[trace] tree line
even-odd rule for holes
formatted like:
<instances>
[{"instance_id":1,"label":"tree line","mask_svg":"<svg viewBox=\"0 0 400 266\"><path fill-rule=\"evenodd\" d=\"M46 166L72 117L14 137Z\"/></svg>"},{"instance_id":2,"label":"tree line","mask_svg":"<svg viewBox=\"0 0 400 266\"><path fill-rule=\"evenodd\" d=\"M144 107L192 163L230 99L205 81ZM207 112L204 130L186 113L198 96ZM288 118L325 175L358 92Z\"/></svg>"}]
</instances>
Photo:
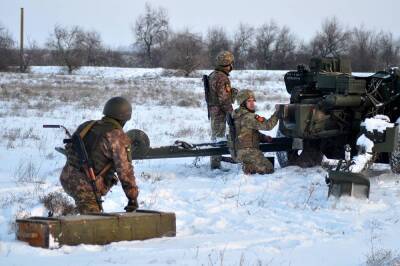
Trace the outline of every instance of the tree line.
<instances>
[{"instance_id":1,"label":"tree line","mask_svg":"<svg viewBox=\"0 0 400 266\"><path fill-rule=\"evenodd\" d=\"M194 32L187 28L180 30L171 29L168 12L165 8L152 6L146 3L144 11L136 20L132 28L132 34L135 41L129 51L114 50L107 47L102 40L100 33L96 31L88 31L78 26L67 27L60 25L56 25L50 34L44 47L40 47L34 42L30 42L24 51L23 60L23 70L27 70L30 65L61 65L66 67L69 73L82 66L153 67L161 67L180 70L186 77L198 68L208 69L213 67L216 55L223 50L232 51L235 57L235 69L295 69L298 64L307 64L310 58L316 56L339 56L351 59L353 71L374 71L392 66L400 65L400 39L395 37L390 31L377 31L368 29L363 26L358 26L350 29L345 27L336 17L331 17L322 22L321 27L309 41L302 40L286 26L282 26L272 20L256 27L241 22L231 35L222 26L214 26L208 29L206 34ZM20 65L19 52L10 32L0 24L0 71Z\"/></svg>"}]
</instances>

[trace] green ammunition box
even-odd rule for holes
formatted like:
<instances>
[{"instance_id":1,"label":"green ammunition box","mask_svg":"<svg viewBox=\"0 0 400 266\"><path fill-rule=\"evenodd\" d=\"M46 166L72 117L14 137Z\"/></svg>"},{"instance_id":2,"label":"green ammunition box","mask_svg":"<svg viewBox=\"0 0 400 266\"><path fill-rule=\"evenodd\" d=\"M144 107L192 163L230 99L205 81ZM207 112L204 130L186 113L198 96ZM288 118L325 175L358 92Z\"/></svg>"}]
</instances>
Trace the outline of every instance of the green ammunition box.
<instances>
[{"instance_id":1,"label":"green ammunition box","mask_svg":"<svg viewBox=\"0 0 400 266\"><path fill-rule=\"evenodd\" d=\"M176 235L176 218L174 213L168 213L146 210L137 210L136 212L126 213L106 213L86 215L68 216L63 216L54 218L40 217L33 217L17 220L17 231L16 236L18 240L28 242L31 246L47 248L57 248L63 245L70 245L89 244L102 245L114 242L121 241L142 240L167 236L172 237Z\"/></svg>"}]
</instances>

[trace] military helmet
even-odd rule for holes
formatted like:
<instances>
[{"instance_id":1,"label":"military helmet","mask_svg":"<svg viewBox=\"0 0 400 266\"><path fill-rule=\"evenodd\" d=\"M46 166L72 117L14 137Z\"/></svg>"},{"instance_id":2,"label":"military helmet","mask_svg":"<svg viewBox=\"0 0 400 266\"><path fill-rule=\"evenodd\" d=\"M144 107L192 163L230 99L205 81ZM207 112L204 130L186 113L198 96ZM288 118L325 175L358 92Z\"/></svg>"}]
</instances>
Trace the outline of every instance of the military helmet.
<instances>
[{"instance_id":1,"label":"military helmet","mask_svg":"<svg viewBox=\"0 0 400 266\"><path fill-rule=\"evenodd\" d=\"M256 101L255 96L252 90L246 89L242 90L240 90L236 98L236 99L239 105L251 98L255 99Z\"/></svg>"},{"instance_id":2,"label":"military helmet","mask_svg":"<svg viewBox=\"0 0 400 266\"><path fill-rule=\"evenodd\" d=\"M131 119L132 111L132 107L131 105L125 98L121 97L114 97L110 99L106 102L106 103L103 110L103 114L108 117L121 121L127 121Z\"/></svg>"},{"instance_id":3,"label":"military helmet","mask_svg":"<svg viewBox=\"0 0 400 266\"><path fill-rule=\"evenodd\" d=\"M234 57L232 53L228 51L223 51L219 53L216 58L216 65L219 66L225 67L229 66L234 63Z\"/></svg>"}]
</instances>

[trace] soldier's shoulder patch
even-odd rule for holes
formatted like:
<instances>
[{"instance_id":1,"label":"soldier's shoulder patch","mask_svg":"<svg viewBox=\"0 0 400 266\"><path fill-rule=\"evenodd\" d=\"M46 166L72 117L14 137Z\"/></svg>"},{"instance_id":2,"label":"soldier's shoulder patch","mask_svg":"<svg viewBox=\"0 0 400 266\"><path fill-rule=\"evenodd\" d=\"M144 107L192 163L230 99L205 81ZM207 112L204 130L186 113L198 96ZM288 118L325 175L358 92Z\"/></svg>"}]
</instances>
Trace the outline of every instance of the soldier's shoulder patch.
<instances>
[{"instance_id":1,"label":"soldier's shoulder patch","mask_svg":"<svg viewBox=\"0 0 400 266\"><path fill-rule=\"evenodd\" d=\"M258 122L263 123L265 120L265 118L256 114L255 117L255 118Z\"/></svg>"},{"instance_id":2,"label":"soldier's shoulder patch","mask_svg":"<svg viewBox=\"0 0 400 266\"><path fill-rule=\"evenodd\" d=\"M226 83L225 86L225 90L227 93L231 93L232 88L231 87L229 83Z\"/></svg>"}]
</instances>

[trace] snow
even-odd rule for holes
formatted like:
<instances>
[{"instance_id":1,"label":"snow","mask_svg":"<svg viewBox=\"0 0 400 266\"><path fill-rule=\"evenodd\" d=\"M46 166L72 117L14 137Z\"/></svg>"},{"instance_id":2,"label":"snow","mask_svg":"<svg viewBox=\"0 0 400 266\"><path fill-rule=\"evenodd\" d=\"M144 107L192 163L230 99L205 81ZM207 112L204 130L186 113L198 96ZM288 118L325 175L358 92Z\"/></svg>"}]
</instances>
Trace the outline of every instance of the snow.
<instances>
[{"instance_id":1,"label":"snow","mask_svg":"<svg viewBox=\"0 0 400 266\"><path fill-rule=\"evenodd\" d=\"M361 172L366 169L367 165L373 158L373 152L374 142L367 137L363 133L357 140L357 145L361 151L358 155L353 158L353 165L351 165L350 170L352 172L357 173ZM390 123L390 119L384 115L376 115L372 118L368 118L360 125L365 126L367 131L372 132L376 131L379 132L384 133L386 129L394 127L394 123Z\"/></svg>"},{"instance_id":2,"label":"snow","mask_svg":"<svg viewBox=\"0 0 400 266\"><path fill-rule=\"evenodd\" d=\"M84 120L100 118L103 104L110 96L127 95L134 105L133 119L125 125L125 130L136 128L144 130L149 136L152 146L171 145L178 139L191 143L210 142L209 123L203 98L201 75L210 71L202 70L190 79L165 75L162 69L83 68L70 76L63 74L58 67L33 67L31 74L0 73L0 122L2 126L0 145L0 265L202 265L365 265L367 255L371 253L371 246L392 251L395 257L400 248L398 237L400 230L400 186L398 176L391 174L389 166L376 164L371 174L371 194L368 200L349 198L327 199L326 171L320 167L302 169L297 167L277 168L273 175L244 175L239 165L223 164L229 171L210 171L208 157L196 161L192 158L138 161L133 163L140 192L139 201L141 208L175 212L177 219L177 237L114 243L103 246L82 245L73 247L67 246L49 250L31 247L15 239L12 223L16 217L46 215L46 211L38 201L39 196L54 191L61 191L58 177L66 158L54 151L54 146L62 146L63 130L42 129L42 124L62 124L72 131ZM289 98L284 87L282 75L286 71L233 71L232 84L239 89L250 88L255 90L259 114L267 117L272 114L275 103L288 102ZM117 185L105 198L104 211L121 211L127 202L121 187ZM187 106L178 103L183 98L190 98L192 102ZM275 136L275 130L268 135Z\"/></svg>"},{"instance_id":3,"label":"snow","mask_svg":"<svg viewBox=\"0 0 400 266\"><path fill-rule=\"evenodd\" d=\"M372 118L368 118L360 125L365 126L365 127L367 131L372 132L375 130L382 133L387 128L389 128L394 127L394 123L390 123L390 119L386 116L382 115L377 115Z\"/></svg>"},{"instance_id":4,"label":"snow","mask_svg":"<svg viewBox=\"0 0 400 266\"><path fill-rule=\"evenodd\" d=\"M353 161L353 165L350 166L349 170L354 173L359 173L363 171L366 167L373 157L373 152L372 154L374 143L373 141L372 141L363 134L357 139L357 143L356 143L358 147L363 150L363 152L354 157L352 161Z\"/></svg>"}]
</instances>

